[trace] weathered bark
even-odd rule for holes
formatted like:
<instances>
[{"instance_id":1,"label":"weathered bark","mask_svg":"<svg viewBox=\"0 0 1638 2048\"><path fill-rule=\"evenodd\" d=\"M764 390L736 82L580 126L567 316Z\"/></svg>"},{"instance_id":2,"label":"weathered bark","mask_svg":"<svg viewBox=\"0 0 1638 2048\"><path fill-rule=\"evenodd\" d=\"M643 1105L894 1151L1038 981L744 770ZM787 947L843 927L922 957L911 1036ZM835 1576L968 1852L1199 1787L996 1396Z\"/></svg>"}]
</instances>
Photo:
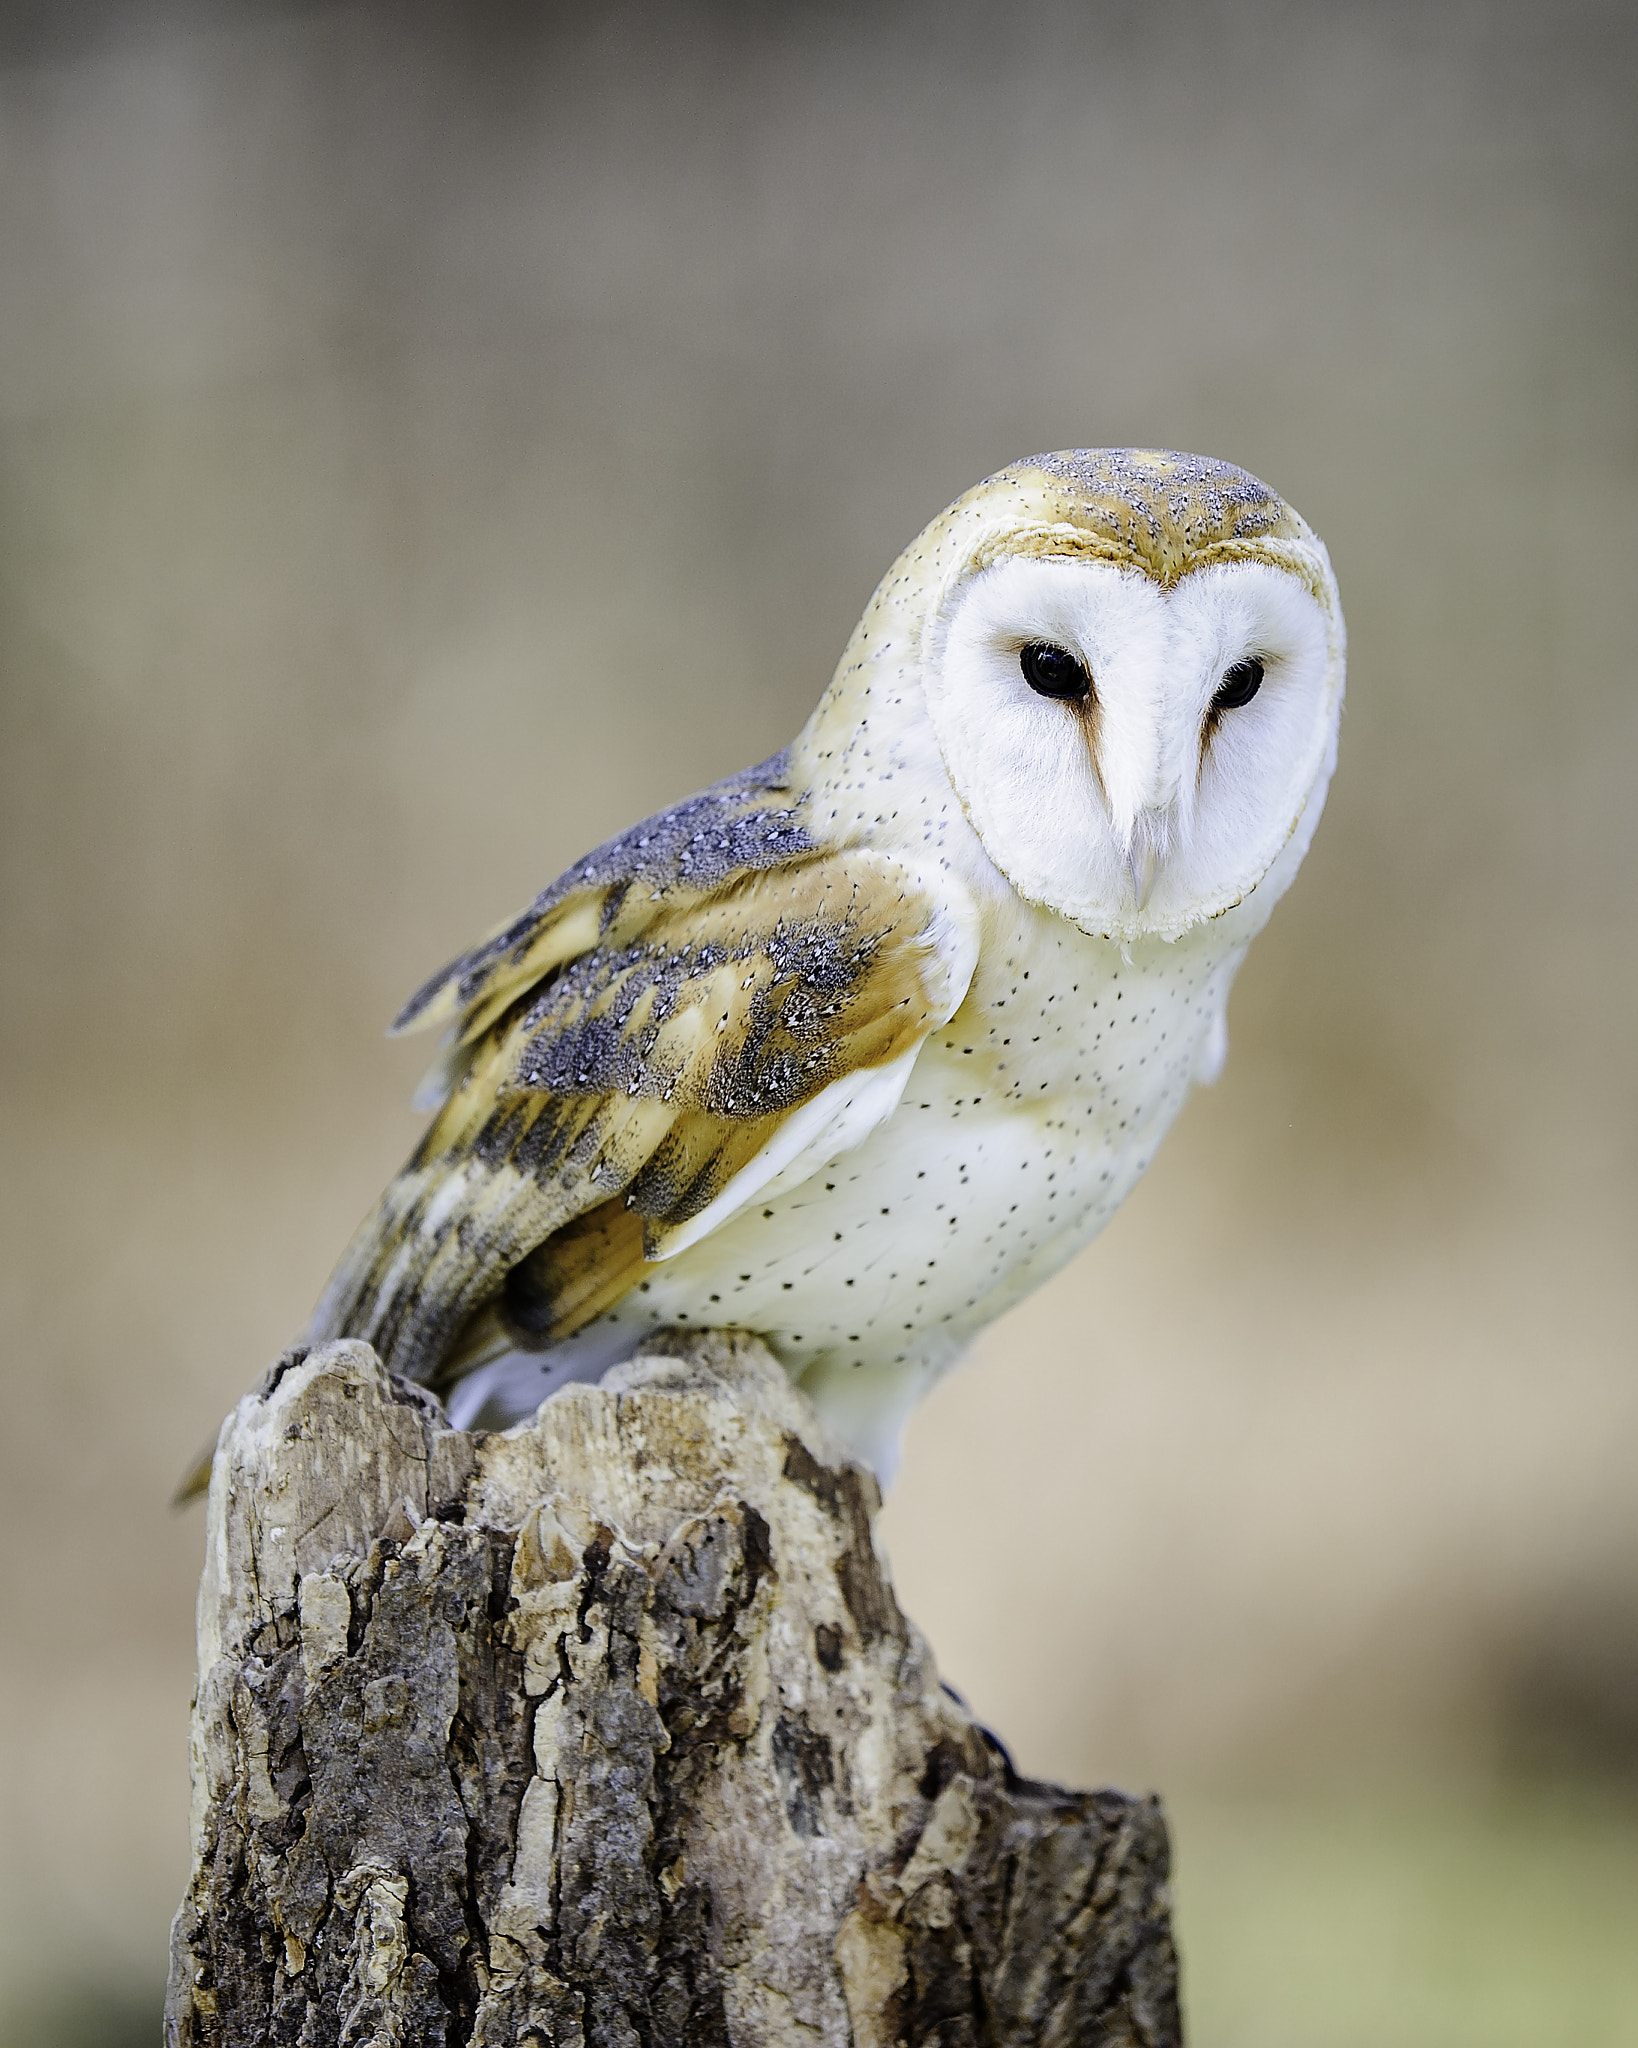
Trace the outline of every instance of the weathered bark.
<instances>
[{"instance_id":1,"label":"weathered bark","mask_svg":"<svg viewBox=\"0 0 1638 2048\"><path fill-rule=\"evenodd\" d=\"M573 2043L579 2048L716 2048L714 2044L1174 2044L1180 2039L1167 1904L1167 1836L1157 1802L1027 1784L939 1684L928 1649L900 1613L873 1545L874 1482L846 1461L760 1344L715 1334L661 1344L603 1383L560 1393L530 1426L492 1436L452 1432L429 1395L387 1376L368 1347L347 1342L287 1359L232 1417L217 1456L199 1608L199 1683L193 1723L194 1871L173 1931L168 2043L432 2048L432 2044Z\"/></svg>"}]
</instances>

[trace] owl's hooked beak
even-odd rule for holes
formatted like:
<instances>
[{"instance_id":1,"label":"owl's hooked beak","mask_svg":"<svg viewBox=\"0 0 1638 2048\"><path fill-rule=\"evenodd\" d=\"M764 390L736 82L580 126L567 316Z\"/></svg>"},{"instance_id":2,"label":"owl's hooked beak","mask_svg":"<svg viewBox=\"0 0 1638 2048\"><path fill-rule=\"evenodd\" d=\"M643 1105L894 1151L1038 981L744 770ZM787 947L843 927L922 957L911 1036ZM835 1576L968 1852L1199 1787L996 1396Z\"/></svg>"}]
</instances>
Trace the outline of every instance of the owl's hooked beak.
<instances>
[{"instance_id":1,"label":"owl's hooked beak","mask_svg":"<svg viewBox=\"0 0 1638 2048\"><path fill-rule=\"evenodd\" d=\"M1167 812L1146 806L1136 813L1126 839L1125 861L1133 905L1138 912L1146 909L1160 861L1167 849L1170 838L1170 822Z\"/></svg>"},{"instance_id":2,"label":"owl's hooked beak","mask_svg":"<svg viewBox=\"0 0 1638 2048\"><path fill-rule=\"evenodd\" d=\"M1135 845L1127 849L1126 864L1133 905L1139 912L1145 908L1151 893L1159 859L1158 851L1150 841L1141 846Z\"/></svg>"}]
</instances>

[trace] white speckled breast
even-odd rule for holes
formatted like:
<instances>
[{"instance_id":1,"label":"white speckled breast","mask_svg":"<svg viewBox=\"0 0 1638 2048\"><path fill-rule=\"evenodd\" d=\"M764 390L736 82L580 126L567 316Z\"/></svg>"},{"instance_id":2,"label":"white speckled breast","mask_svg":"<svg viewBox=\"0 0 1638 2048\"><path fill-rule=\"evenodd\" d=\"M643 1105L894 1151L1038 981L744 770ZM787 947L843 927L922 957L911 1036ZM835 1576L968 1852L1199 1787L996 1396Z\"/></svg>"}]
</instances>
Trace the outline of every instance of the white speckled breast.
<instances>
[{"instance_id":1,"label":"white speckled breast","mask_svg":"<svg viewBox=\"0 0 1638 2048\"><path fill-rule=\"evenodd\" d=\"M1202 1051L1217 1031L1241 949L1215 926L1170 945L1153 941L1130 952L1082 934L1054 914L1016 902L1013 942L989 945L971 991L955 1017L922 1047L897 1111L862 1145L798 1187L757 1202L684 1253L655 1266L618 1308L562 1350L575 1375L601 1369L652 1326L695 1322L755 1327L834 1422L888 1460L904 1415L977 1330L1055 1270L1101 1227L1139 1178L1185 1098Z\"/></svg>"}]
</instances>

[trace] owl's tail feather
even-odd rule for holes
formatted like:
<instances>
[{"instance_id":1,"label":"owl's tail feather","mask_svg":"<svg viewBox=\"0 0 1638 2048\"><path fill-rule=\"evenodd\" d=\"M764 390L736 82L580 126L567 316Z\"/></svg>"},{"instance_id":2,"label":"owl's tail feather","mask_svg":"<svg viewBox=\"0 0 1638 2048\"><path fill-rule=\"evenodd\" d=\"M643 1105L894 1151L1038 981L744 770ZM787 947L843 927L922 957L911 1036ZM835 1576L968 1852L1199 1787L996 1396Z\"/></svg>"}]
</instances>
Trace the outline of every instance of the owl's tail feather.
<instances>
[{"instance_id":1,"label":"owl's tail feather","mask_svg":"<svg viewBox=\"0 0 1638 2048\"><path fill-rule=\"evenodd\" d=\"M505 1327L498 1298L491 1298L473 1311L455 1338L442 1354L426 1382L445 1401L452 1388L471 1374L516 1347L516 1340Z\"/></svg>"},{"instance_id":2,"label":"owl's tail feather","mask_svg":"<svg viewBox=\"0 0 1638 2048\"><path fill-rule=\"evenodd\" d=\"M468 1160L456 1166L410 1167L392 1183L341 1259L303 1338L310 1345L348 1336L371 1342L390 1371L423 1383L443 1385L488 1354L483 1337L467 1329L498 1293L507 1273L551 1230L557 1205L533 1178Z\"/></svg>"},{"instance_id":3,"label":"owl's tail feather","mask_svg":"<svg viewBox=\"0 0 1638 2048\"><path fill-rule=\"evenodd\" d=\"M515 1340L503 1329L495 1300L480 1303L463 1318L452 1341L426 1343L417 1351L400 1325L396 1328L380 1311L382 1290L376 1282L384 1264L402 1265L396 1300L425 1278L436 1248L421 1259L394 1259L402 1238L389 1224L395 1189L391 1189L349 1247L299 1342L308 1348L342 1338L358 1337L373 1344L391 1371L432 1384L443 1397L457 1381L513 1348ZM208 1492L217 1439L214 1434L188 1467L171 1501L178 1508ZM422 1317L417 1334L429 1320Z\"/></svg>"},{"instance_id":4,"label":"owl's tail feather","mask_svg":"<svg viewBox=\"0 0 1638 2048\"><path fill-rule=\"evenodd\" d=\"M643 1268L643 1220L615 1196L560 1224L561 1208L532 1179L485 1170L470 1161L452 1173L412 1165L391 1184L342 1257L300 1341L309 1347L345 1337L372 1343L390 1372L428 1384L446 1401L457 1384L511 1352L545 1355L611 1308L635 1283ZM191 1465L174 1498L179 1505L208 1490L214 1440ZM464 1200L450 1198L459 1183Z\"/></svg>"},{"instance_id":5,"label":"owl's tail feather","mask_svg":"<svg viewBox=\"0 0 1638 2048\"><path fill-rule=\"evenodd\" d=\"M171 1499L171 1507L176 1508L186 1507L193 1500L202 1497L208 1492L218 1437L213 1436L201 1450L187 1470Z\"/></svg>"}]
</instances>

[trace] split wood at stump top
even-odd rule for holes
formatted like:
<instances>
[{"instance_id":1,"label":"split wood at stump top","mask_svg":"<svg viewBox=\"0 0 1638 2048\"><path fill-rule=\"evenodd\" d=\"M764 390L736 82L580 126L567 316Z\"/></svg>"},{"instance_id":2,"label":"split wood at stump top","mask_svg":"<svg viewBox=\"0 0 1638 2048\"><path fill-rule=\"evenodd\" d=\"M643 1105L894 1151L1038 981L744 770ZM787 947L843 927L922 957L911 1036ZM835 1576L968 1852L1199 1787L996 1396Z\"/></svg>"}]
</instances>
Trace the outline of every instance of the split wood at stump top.
<instances>
[{"instance_id":1,"label":"split wood at stump top","mask_svg":"<svg viewBox=\"0 0 1638 2048\"><path fill-rule=\"evenodd\" d=\"M176 2048L422 2048L533 2043L592 2048L1074 2044L1171 2048L1179 2037L1164 1824L1156 1802L1023 1783L939 1683L928 1649L899 1611L873 1543L874 1482L845 1458L763 1347L743 1336L667 1340L594 1386L559 1393L530 1424L497 1436L453 1432L429 1395L387 1375L368 1346L345 1342L287 1360L230 1418L216 1459L199 1607L199 1684L193 1721L194 1871L174 1928L166 2040Z\"/></svg>"}]
</instances>

